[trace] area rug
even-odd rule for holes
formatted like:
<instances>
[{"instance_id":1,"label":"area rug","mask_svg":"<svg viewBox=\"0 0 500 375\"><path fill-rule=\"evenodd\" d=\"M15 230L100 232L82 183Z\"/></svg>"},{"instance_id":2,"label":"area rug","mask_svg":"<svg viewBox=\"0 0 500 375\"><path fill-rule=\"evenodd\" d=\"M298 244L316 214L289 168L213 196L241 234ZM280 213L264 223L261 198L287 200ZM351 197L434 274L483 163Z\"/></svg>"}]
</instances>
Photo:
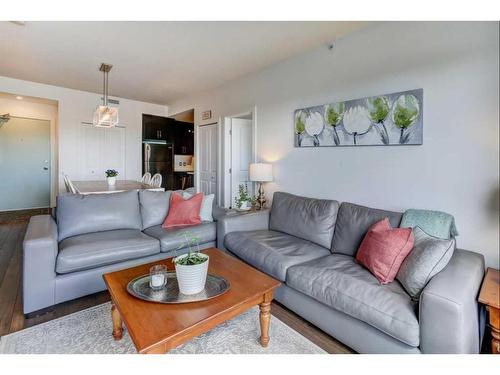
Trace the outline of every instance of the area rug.
<instances>
[{"instance_id":1,"label":"area rug","mask_svg":"<svg viewBox=\"0 0 500 375\"><path fill-rule=\"evenodd\" d=\"M0 353L7 354L127 354L137 353L135 348L125 328L122 340L116 341L111 337L112 323L110 315L110 303L106 303L4 336L0 338ZM259 309L255 307L237 317L218 326L212 330L199 336L169 352L173 354L304 354L326 353L322 349L275 317L271 317L270 334L271 340L267 348L262 348L258 341L260 333L259 318Z\"/></svg>"}]
</instances>

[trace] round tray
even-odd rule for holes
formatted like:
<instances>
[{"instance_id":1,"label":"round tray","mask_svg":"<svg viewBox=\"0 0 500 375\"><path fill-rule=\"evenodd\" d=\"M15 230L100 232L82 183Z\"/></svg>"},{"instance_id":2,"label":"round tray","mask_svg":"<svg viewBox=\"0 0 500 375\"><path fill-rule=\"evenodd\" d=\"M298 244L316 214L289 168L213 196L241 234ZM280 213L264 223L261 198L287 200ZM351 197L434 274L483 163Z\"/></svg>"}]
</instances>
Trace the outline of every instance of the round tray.
<instances>
[{"instance_id":1,"label":"round tray","mask_svg":"<svg viewBox=\"0 0 500 375\"><path fill-rule=\"evenodd\" d=\"M167 274L167 285L162 289L158 291L152 290L149 285L150 279L150 275L146 275L138 277L130 281L127 286L127 291L132 295L140 299L153 302L169 304L188 303L207 300L223 294L230 289L230 283L224 278L216 275L208 274L204 290L199 293L191 295L183 295L179 290L175 271L169 271Z\"/></svg>"}]
</instances>

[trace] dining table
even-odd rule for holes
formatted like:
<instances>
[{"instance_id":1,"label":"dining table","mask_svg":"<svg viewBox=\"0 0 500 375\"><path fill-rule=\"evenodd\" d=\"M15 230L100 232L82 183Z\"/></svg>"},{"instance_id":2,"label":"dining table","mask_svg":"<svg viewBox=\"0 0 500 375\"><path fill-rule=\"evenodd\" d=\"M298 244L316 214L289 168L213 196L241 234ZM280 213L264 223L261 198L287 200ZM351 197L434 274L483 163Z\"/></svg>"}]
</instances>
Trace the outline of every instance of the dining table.
<instances>
[{"instance_id":1,"label":"dining table","mask_svg":"<svg viewBox=\"0 0 500 375\"><path fill-rule=\"evenodd\" d=\"M116 180L115 185L109 185L106 180L87 180L85 181L72 181L79 194L103 194L121 192L132 190L136 190L137 191L141 190L164 191L164 188L159 187L155 187L151 185L144 183L140 181L130 180Z\"/></svg>"}]
</instances>

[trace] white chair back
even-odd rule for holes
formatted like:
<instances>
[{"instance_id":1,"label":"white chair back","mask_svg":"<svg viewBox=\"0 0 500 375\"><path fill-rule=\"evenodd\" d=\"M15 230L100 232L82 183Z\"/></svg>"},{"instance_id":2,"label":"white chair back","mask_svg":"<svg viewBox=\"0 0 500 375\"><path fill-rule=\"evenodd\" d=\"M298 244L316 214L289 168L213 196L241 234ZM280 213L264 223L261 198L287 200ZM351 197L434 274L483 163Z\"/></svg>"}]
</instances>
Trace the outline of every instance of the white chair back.
<instances>
[{"instance_id":1,"label":"white chair back","mask_svg":"<svg viewBox=\"0 0 500 375\"><path fill-rule=\"evenodd\" d=\"M141 182L145 184L150 184L151 182L151 173L147 172L143 175Z\"/></svg>"},{"instance_id":2,"label":"white chair back","mask_svg":"<svg viewBox=\"0 0 500 375\"><path fill-rule=\"evenodd\" d=\"M158 173L155 173L157 174L153 175L150 181L150 185L156 188L160 188L162 183L162 175Z\"/></svg>"},{"instance_id":3,"label":"white chair back","mask_svg":"<svg viewBox=\"0 0 500 375\"><path fill-rule=\"evenodd\" d=\"M79 194L80 192L74 185L67 175L64 176L64 180L66 187L67 191L73 194Z\"/></svg>"}]
</instances>

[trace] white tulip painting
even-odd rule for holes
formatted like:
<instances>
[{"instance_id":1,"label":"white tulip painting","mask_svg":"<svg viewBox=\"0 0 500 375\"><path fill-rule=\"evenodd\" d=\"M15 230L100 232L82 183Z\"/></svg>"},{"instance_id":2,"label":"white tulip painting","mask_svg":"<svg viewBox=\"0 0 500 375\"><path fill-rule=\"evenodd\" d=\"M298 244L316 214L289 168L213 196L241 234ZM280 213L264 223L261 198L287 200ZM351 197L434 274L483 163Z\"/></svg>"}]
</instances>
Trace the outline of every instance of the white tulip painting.
<instances>
[{"instance_id":1,"label":"white tulip painting","mask_svg":"<svg viewBox=\"0 0 500 375\"><path fill-rule=\"evenodd\" d=\"M348 109L344 115L344 127L345 131L353 137L353 144L357 145L356 138L365 134L369 131L371 126L371 122L368 116L368 112L366 108L361 106L356 106Z\"/></svg>"},{"instance_id":2,"label":"white tulip painting","mask_svg":"<svg viewBox=\"0 0 500 375\"><path fill-rule=\"evenodd\" d=\"M423 89L417 89L397 93L380 95L358 99L332 103L296 110L294 115L295 147L329 147L379 145L383 146L396 145L421 145L423 141Z\"/></svg>"}]
</instances>

